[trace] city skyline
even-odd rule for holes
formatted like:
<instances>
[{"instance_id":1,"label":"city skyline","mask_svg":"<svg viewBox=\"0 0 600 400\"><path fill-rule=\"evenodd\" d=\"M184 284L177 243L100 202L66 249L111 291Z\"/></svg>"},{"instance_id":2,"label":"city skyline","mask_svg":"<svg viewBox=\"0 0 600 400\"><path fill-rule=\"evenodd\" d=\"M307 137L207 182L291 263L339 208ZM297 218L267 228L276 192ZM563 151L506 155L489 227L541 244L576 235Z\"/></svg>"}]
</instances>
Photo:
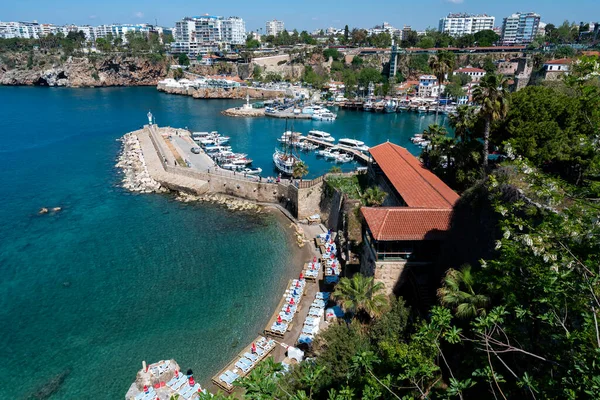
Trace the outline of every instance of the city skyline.
<instances>
[{"instance_id":1,"label":"city skyline","mask_svg":"<svg viewBox=\"0 0 600 400\"><path fill-rule=\"evenodd\" d=\"M90 25L96 25L116 23L130 24L143 23L156 23L160 26L173 27L176 21L186 16L204 15L237 16L244 19L247 31L263 31L267 20L277 19L285 22L286 29L290 30L297 29L310 31L321 28L333 27L340 28L347 24L350 27L367 28L387 22L398 28L407 25L419 30L430 28L437 29L438 20L450 13L462 12L476 14L486 14L496 17L496 26L500 25L503 18L517 12L535 12L541 15L542 21L558 24L562 23L565 19L575 23L600 20L600 3L592 0L582 0L572 1L567 9L561 4L538 1L525 1L507 0L501 3L477 4L475 0L424 0L417 4L413 2L382 0L376 9L360 10L361 2L353 0L347 0L345 7L309 0L303 2L301 9L295 9L262 0L257 0L251 4L239 1L230 2L225 6L216 4L211 6L194 4L190 1L176 0L167 4L163 1L156 0L119 2L115 0L107 0L100 5L83 4L69 0L57 0L51 3L40 0L31 0L24 2L16 2L0 6L0 21L31 21L36 20L40 23Z\"/></svg>"}]
</instances>

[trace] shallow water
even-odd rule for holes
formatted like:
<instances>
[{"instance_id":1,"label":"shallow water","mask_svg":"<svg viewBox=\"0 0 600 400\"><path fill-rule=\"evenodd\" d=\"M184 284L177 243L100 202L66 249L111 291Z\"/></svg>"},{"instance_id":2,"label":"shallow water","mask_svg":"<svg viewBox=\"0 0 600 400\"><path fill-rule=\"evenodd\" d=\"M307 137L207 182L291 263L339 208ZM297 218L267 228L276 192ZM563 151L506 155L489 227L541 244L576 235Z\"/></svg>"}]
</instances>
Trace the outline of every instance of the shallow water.
<instances>
[{"instance_id":1,"label":"shallow water","mask_svg":"<svg viewBox=\"0 0 600 400\"><path fill-rule=\"evenodd\" d=\"M182 204L165 195L133 195L119 188L120 173L113 167L120 147L118 137L145 124L147 110L152 110L159 126L188 127L194 130L217 130L230 136L235 151L248 153L265 172L274 174L270 155L285 127L285 121L265 118L240 119L221 116L220 111L244 101L199 100L159 93L153 88L64 89L60 88L0 87L0 222L0 377L0 398L24 398L45 382L65 378L52 399L93 398L122 398L144 360L176 359L183 368L192 368L199 382L205 382L259 333L296 265L292 261L293 240L274 217L229 212L216 206L201 204ZM419 153L408 139L432 122L434 117L414 114L370 114L340 110L336 122L297 121L294 129L305 133L311 129L327 130L334 136L361 139L371 146L389 139ZM334 164L304 153L312 177L327 172ZM61 212L38 215L40 207L63 207Z\"/></svg>"}]
</instances>

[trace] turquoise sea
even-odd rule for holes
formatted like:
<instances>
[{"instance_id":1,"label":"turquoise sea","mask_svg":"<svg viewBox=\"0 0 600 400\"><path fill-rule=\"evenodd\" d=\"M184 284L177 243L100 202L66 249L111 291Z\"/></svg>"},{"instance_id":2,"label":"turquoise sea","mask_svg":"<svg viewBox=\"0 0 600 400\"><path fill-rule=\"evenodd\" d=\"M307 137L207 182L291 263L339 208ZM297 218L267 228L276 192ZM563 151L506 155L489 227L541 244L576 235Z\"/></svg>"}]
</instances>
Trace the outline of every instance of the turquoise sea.
<instances>
[{"instance_id":1,"label":"turquoise sea","mask_svg":"<svg viewBox=\"0 0 600 400\"><path fill-rule=\"evenodd\" d=\"M285 121L270 119L238 119L221 116L220 110L244 103L239 101L205 101L159 93L153 88L66 89L60 88L0 87L0 273L0 398L29 398L39 386L61 376L65 379L51 399L122 399L142 362L174 358L185 368L192 368L199 381L204 383L261 330L288 279L299 268L291 263L292 240L275 217L235 213L208 204L180 204L167 195L133 195L119 188L120 172L113 167L120 147L118 137L143 125L147 111L152 109L158 124L202 130L217 130L231 137L233 150L248 153L264 171L272 171L271 156L275 144L285 127ZM338 137L354 137L372 145L389 140L419 152L407 139L433 122L433 117L413 114L370 114L339 111L338 120L332 123L305 121L295 123L295 130L323 129ZM327 171L333 164L306 154L312 177ZM40 207L62 207L62 212L37 215Z\"/></svg>"}]
</instances>

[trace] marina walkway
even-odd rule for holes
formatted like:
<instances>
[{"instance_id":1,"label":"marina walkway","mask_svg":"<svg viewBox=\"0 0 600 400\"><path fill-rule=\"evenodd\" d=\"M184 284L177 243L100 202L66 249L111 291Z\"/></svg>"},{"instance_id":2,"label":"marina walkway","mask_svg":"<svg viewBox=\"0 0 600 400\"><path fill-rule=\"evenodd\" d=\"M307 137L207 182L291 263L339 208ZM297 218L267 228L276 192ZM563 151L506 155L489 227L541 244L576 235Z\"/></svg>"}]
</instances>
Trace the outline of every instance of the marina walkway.
<instances>
[{"instance_id":1,"label":"marina walkway","mask_svg":"<svg viewBox=\"0 0 600 400\"><path fill-rule=\"evenodd\" d=\"M142 130L136 132L144 157L148 171L151 177L162 185L172 189L183 190L187 192L191 191L197 194L203 194L209 191L209 187L208 182L168 172L164 169L164 163L175 166L175 158L172 152L166 150L165 143L160 143L165 140L151 128L146 127ZM163 157L162 161L159 157L159 153Z\"/></svg>"},{"instance_id":2,"label":"marina walkway","mask_svg":"<svg viewBox=\"0 0 600 400\"><path fill-rule=\"evenodd\" d=\"M308 137L302 137L303 140L313 143L319 146L327 148L336 147L343 151L353 155L357 161L361 161L365 163L369 162L370 158L359 150L351 149L345 146L312 138Z\"/></svg>"}]
</instances>

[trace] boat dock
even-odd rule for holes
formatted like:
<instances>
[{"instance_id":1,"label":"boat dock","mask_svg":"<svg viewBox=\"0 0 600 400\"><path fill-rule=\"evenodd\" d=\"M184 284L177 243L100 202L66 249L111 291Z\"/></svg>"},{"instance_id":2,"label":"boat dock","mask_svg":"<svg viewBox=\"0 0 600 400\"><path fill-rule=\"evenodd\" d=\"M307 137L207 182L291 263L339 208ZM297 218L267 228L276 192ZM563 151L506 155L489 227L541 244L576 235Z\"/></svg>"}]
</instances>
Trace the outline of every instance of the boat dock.
<instances>
[{"instance_id":1,"label":"boat dock","mask_svg":"<svg viewBox=\"0 0 600 400\"><path fill-rule=\"evenodd\" d=\"M279 339L284 339L285 333L292 330L294 323L293 319L288 325L286 332L282 333L276 331L272 331L271 328L276 321L279 314L283 308L286 303L286 294L284 294L281 300L278 304L273 315L265 327L264 331L264 335ZM292 284L292 280L289 280L287 287L289 288ZM301 310L301 304L297 304L297 311Z\"/></svg>"},{"instance_id":2,"label":"boat dock","mask_svg":"<svg viewBox=\"0 0 600 400\"><path fill-rule=\"evenodd\" d=\"M309 114L296 113L287 111L282 111L280 112L265 112L264 115L270 117L288 119L310 119L313 117Z\"/></svg>"},{"instance_id":3,"label":"boat dock","mask_svg":"<svg viewBox=\"0 0 600 400\"><path fill-rule=\"evenodd\" d=\"M352 154L357 161L361 161L365 163L365 164L369 162L370 158L359 150L351 149L342 145L339 145L321 140L308 137L302 137L303 140L308 141L321 147L330 148L335 146L341 150L347 153Z\"/></svg>"}]
</instances>

